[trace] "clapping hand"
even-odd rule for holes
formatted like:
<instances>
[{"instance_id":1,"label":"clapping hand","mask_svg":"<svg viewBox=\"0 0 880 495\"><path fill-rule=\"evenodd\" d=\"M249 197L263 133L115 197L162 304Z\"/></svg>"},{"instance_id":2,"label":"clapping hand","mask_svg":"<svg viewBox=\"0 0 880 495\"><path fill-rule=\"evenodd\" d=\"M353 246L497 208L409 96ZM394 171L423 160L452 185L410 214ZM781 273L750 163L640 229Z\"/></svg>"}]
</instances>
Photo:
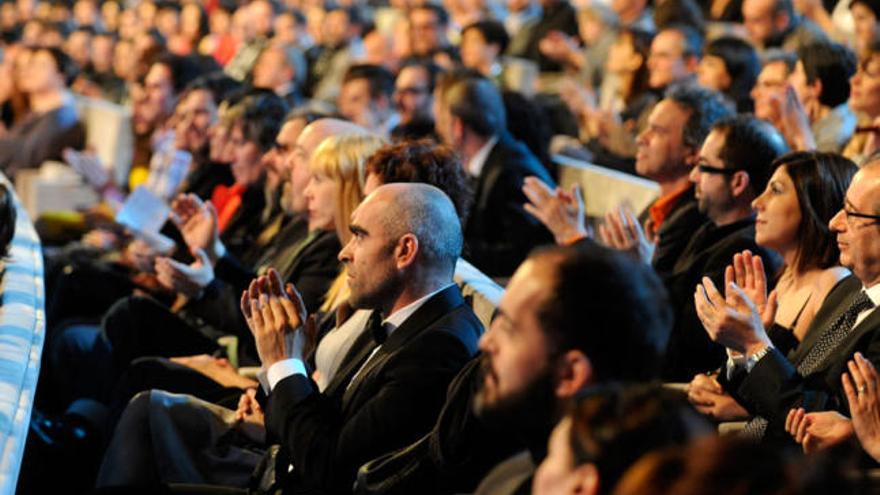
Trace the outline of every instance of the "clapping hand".
<instances>
[{"instance_id":1,"label":"clapping hand","mask_svg":"<svg viewBox=\"0 0 880 495\"><path fill-rule=\"evenodd\" d=\"M852 419L852 426L862 446L868 454L876 460L880 459L880 401L878 387L880 387L880 380L873 364L860 353L856 353L853 359L848 362L849 374L843 373L842 382L849 406Z\"/></svg>"},{"instance_id":2,"label":"clapping hand","mask_svg":"<svg viewBox=\"0 0 880 495\"><path fill-rule=\"evenodd\" d=\"M290 358L303 359L306 336L302 327L307 320L307 311L301 297L291 283L286 285L286 290L282 290L282 282L276 270L270 269L266 275L253 280L247 290L243 292L240 303L244 317L255 339L258 353L265 370L277 362ZM286 339L287 335L293 333L292 346L288 349Z\"/></svg>"},{"instance_id":3,"label":"clapping hand","mask_svg":"<svg viewBox=\"0 0 880 495\"><path fill-rule=\"evenodd\" d=\"M766 274L761 257L753 254L748 250L734 255L733 263L725 269L725 283L734 282L743 291L750 301L754 303L757 310L761 317L764 328L768 328L773 324L778 305L776 290L767 295L767 283Z\"/></svg>"},{"instance_id":4,"label":"clapping hand","mask_svg":"<svg viewBox=\"0 0 880 495\"><path fill-rule=\"evenodd\" d=\"M723 297L709 277L703 277L702 284L698 284L694 295L695 305L698 317L712 340L736 352L752 355L771 344L763 325L758 309L741 288L726 276L726 291Z\"/></svg>"},{"instance_id":5,"label":"clapping hand","mask_svg":"<svg viewBox=\"0 0 880 495\"><path fill-rule=\"evenodd\" d=\"M785 421L785 429L803 449L805 453L813 453L827 448L844 441L853 436L853 426L849 419L835 411L827 411L806 413L803 408L791 409Z\"/></svg>"},{"instance_id":6,"label":"clapping hand","mask_svg":"<svg viewBox=\"0 0 880 495\"><path fill-rule=\"evenodd\" d=\"M571 191L566 191L560 188L553 190L536 177L526 177L522 189L529 201L524 206L525 210L539 220L553 233L556 243L564 245L569 244L588 235L584 214L584 203L580 189L577 185L572 186Z\"/></svg>"},{"instance_id":7,"label":"clapping hand","mask_svg":"<svg viewBox=\"0 0 880 495\"><path fill-rule=\"evenodd\" d=\"M172 218L178 227L185 241L191 250L200 249L204 250L212 264L217 260L223 250L219 235L217 215L216 209L210 201L204 202L194 194L180 194L172 203Z\"/></svg>"},{"instance_id":8,"label":"clapping hand","mask_svg":"<svg viewBox=\"0 0 880 495\"><path fill-rule=\"evenodd\" d=\"M201 249L197 249L192 254L196 259L192 264L186 265L167 257L157 257L155 263L155 268L157 279L161 285L167 289L175 291L190 298L196 297L214 278L214 271L206 253Z\"/></svg>"},{"instance_id":9,"label":"clapping hand","mask_svg":"<svg viewBox=\"0 0 880 495\"><path fill-rule=\"evenodd\" d=\"M630 253L638 259L647 264L651 262L655 247L654 241L649 240L630 206L622 206L615 211L610 212L605 215L605 223L599 226L599 233L603 243L612 248Z\"/></svg>"},{"instance_id":10,"label":"clapping hand","mask_svg":"<svg viewBox=\"0 0 880 495\"><path fill-rule=\"evenodd\" d=\"M792 149L802 151L815 149L816 145L809 118L794 89L791 85L787 84L783 94L774 96L769 100L779 118L777 126Z\"/></svg>"},{"instance_id":11,"label":"clapping hand","mask_svg":"<svg viewBox=\"0 0 880 495\"><path fill-rule=\"evenodd\" d=\"M252 388L248 388L241 396L235 414L235 419L238 424L238 430L253 440L261 443L265 441L265 415L260 405L256 399L256 389Z\"/></svg>"}]
</instances>

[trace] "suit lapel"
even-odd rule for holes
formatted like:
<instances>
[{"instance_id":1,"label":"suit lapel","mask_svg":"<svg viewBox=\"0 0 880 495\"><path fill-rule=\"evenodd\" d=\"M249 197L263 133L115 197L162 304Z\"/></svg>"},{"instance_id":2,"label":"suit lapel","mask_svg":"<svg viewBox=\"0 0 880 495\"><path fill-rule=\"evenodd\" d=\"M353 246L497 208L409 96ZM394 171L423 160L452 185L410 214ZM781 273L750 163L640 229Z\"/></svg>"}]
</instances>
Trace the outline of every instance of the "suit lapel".
<instances>
[{"instance_id":1,"label":"suit lapel","mask_svg":"<svg viewBox=\"0 0 880 495\"><path fill-rule=\"evenodd\" d=\"M431 298L397 328L388 338L376 353L363 367L345 391L343 397L343 408L351 399L370 374L377 369L408 342L437 320L464 303L459 288L455 286L451 286Z\"/></svg>"},{"instance_id":2,"label":"suit lapel","mask_svg":"<svg viewBox=\"0 0 880 495\"><path fill-rule=\"evenodd\" d=\"M325 394L329 396L341 396L354 375L377 345L376 344L370 332L364 329L352 345L343 359L342 364L325 390ZM368 317L365 324L368 325L370 320Z\"/></svg>"},{"instance_id":3,"label":"suit lapel","mask_svg":"<svg viewBox=\"0 0 880 495\"><path fill-rule=\"evenodd\" d=\"M851 304L856 295L861 288L861 282L852 275L841 280L828 296L814 318L803 340L790 355L790 361L797 366L813 347L821 336L827 331L831 325ZM876 315L872 313L871 317Z\"/></svg>"},{"instance_id":4,"label":"suit lapel","mask_svg":"<svg viewBox=\"0 0 880 495\"><path fill-rule=\"evenodd\" d=\"M502 135L492 149L487 157L478 181L477 191L474 191L476 201L475 210L482 211L488 207L490 193L494 188L503 170L502 148L505 142L505 137Z\"/></svg>"}]
</instances>

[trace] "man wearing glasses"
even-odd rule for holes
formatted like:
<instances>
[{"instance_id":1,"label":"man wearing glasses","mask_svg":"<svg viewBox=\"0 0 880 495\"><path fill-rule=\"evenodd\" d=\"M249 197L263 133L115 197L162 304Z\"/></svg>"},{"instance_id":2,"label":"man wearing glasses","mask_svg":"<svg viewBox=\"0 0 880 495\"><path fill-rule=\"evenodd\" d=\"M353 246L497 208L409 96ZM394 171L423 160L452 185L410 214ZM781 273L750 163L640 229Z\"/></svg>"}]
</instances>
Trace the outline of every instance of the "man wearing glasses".
<instances>
[{"instance_id":1,"label":"man wearing glasses","mask_svg":"<svg viewBox=\"0 0 880 495\"><path fill-rule=\"evenodd\" d=\"M724 360L724 348L710 341L701 324L692 301L694 286L707 276L717 284L722 284L726 266L730 264L734 254L747 249L760 254L769 273L775 273L781 262L778 256L758 246L755 241L755 223L751 202L764 190L770 175L770 163L789 150L783 138L771 125L752 116L740 115L719 120L713 125L698 154L697 164L692 170L689 177L695 188L694 193L700 213L704 214L708 221L690 234L690 240L676 261L672 272L661 275L676 307L676 319L666 356L665 378L671 380L683 380L694 374L717 368Z\"/></svg>"},{"instance_id":2,"label":"man wearing glasses","mask_svg":"<svg viewBox=\"0 0 880 495\"><path fill-rule=\"evenodd\" d=\"M434 130L434 118L432 113L433 99L433 94L436 78L440 69L433 62L420 59L412 59L403 63L395 81L393 101L399 117L399 124L391 132L393 138L416 139L424 137L435 137Z\"/></svg>"}]
</instances>

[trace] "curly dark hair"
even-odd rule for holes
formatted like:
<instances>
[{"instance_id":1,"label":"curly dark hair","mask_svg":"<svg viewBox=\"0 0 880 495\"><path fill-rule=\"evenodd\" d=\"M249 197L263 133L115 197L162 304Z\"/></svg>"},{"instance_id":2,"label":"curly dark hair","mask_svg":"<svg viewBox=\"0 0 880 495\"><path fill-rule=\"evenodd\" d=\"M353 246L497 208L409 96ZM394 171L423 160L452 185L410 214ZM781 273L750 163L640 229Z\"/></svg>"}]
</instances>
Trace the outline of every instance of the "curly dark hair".
<instances>
[{"instance_id":1,"label":"curly dark hair","mask_svg":"<svg viewBox=\"0 0 880 495\"><path fill-rule=\"evenodd\" d=\"M256 143L265 153L274 146L276 137L283 123L288 110L286 103L279 97L273 93L261 93L245 97L239 104L243 109L242 113L234 125L240 126L245 139Z\"/></svg>"},{"instance_id":2,"label":"curly dark hair","mask_svg":"<svg viewBox=\"0 0 880 495\"><path fill-rule=\"evenodd\" d=\"M418 182L430 184L440 189L449 196L463 225L465 224L473 198L473 193L460 159L452 149L447 146L438 144L428 139L405 141L384 146L375 152L365 163L365 174L375 174L380 178L382 183L393 183Z\"/></svg>"}]
</instances>

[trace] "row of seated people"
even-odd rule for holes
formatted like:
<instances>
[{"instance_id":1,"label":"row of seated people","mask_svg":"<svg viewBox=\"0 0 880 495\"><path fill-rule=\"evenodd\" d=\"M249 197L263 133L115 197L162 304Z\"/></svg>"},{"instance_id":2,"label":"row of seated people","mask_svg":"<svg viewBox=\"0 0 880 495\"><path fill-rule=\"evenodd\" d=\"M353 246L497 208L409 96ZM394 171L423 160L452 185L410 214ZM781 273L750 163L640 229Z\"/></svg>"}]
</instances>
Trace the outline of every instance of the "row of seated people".
<instances>
[{"instance_id":1,"label":"row of seated people","mask_svg":"<svg viewBox=\"0 0 880 495\"><path fill-rule=\"evenodd\" d=\"M234 250L222 236L225 207L184 195L173 205L181 236L193 259L191 263L160 256L154 260L155 283L180 295L174 303L127 295L110 309L99 325L60 325L51 331L48 369L55 402L87 397L108 406L107 431L118 425L97 481L103 485L190 481L245 486L268 439L241 433L242 424L258 424L266 406L265 433L283 446L275 452L272 478L293 490L348 491L361 464L403 448L395 463L415 459L422 468L397 482L452 491L473 489L493 465L514 451L528 449L530 462L543 460L548 435L569 398L599 382L679 379L722 366L719 381L755 419L756 433L771 441L793 408L846 410L837 371L856 350L871 358L872 318L841 317L862 283L872 283L872 182L876 167L869 163L860 172L846 159L823 153L790 153L777 130L750 116L733 117L710 91L682 87L658 104L641 139L637 167L660 179L662 198L651 208L648 233L631 211L612 212L598 233L603 243L634 255L627 258L595 246L583 224L577 191L563 191L538 180L525 181L526 208L563 243L583 246L533 255L510 282L491 330L486 334L450 285L463 240L468 190L463 168L448 150L423 142L388 146L350 123L321 119L308 125L296 115L286 122L266 94L246 98L231 126L235 183L259 183L268 165L285 192L277 203L299 218L299 233L287 232L298 218L281 225L239 209L235 214L264 240ZM175 420L206 416L215 422L152 429L156 409L174 409L175 402L158 393L140 395L126 408L132 395L153 388L193 394L205 400L240 406L237 413L200 405ZM219 335L235 335L238 348L225 351L229 360L263 366L258 380L238 375L225 359L185 357L217 352ZM222 453L186 460L188 433ZM450 92L489 92L478 80L452 82ZM691 388L693 402L710 413L717 401L697 399L697 378ZM493 406L510 406L514 417L492 417ZM783 265L774 295L768 296L765 269L772 281ZM428 182L444 192L424 186L381 185L396 182ZM604 260L578 265L580 255ZM148 439L149 445L133 448L134 438ZM541 331L562 334L542 342ZM324 318L308 318L322 304ZM171 454L158 448L165 434ZM229 452L244 458L226 463ZM506 425L521 435L504 434Z\"/></svg>"}]
</instances>

